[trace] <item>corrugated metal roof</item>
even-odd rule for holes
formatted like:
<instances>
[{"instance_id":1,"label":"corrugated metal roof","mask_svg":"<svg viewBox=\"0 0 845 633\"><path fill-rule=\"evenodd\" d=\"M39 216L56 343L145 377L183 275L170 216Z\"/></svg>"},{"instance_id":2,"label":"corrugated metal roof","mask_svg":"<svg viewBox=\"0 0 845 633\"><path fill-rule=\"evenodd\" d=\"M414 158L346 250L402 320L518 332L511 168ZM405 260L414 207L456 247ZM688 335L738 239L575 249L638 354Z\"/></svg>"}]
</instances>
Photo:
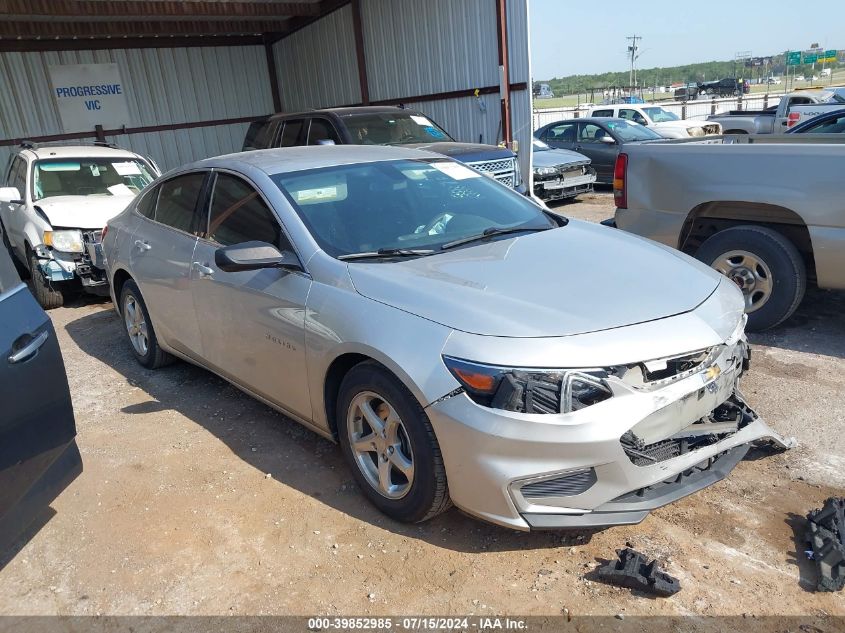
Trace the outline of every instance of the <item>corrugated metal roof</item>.
<instances>
[{"instance_id":1,"label":"corrugated metal roof","mask_svg":"<svg viewBox=\"0 0 845 633\"><path fill-rule=\"evenodd\" d=\"M93 63L117 63L125 86L130 117L129 127L161 125L267 114L273 109L264 47L256 46L233 47L172 48L16 53L0 53L0 138L14 138L83 131L87 130L63 130L51 91L48 69L52 65ZM112 140L118 144L152 156L162 168L176 167L184 162L238 150L242 145L246 124L135 135L121 135ZM0 158L4 165L11 148L0 146Z\"/></svg>"}]
</instances>

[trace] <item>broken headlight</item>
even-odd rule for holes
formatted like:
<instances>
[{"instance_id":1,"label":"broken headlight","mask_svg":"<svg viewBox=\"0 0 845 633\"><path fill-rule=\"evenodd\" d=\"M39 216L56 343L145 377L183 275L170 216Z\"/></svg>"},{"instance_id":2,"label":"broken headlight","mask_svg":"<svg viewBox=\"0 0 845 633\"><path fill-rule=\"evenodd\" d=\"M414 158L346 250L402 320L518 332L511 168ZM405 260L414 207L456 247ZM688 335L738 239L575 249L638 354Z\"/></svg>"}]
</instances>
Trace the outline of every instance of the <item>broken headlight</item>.
<instances>
[{"instance_id":1,"label":"broken headlight","mask_svg":"<svg viewBox=\"0 0 845 633\"><path fill-rule=\"evenodd\" d=\"M83 251L83 242L81 230L59 230L57 231L44 231L44 244L51 247L56 250L62 252L75 253Z\"/></svg>"},{"instance_id":2,"label":"broken headlight","mask_svg":"<svg viewBox=\"0 0 845 633\"><path fill-rule=\"evenodd\" d=\"M511 368L484 364L443 356L445 365L462 386L469 397L478 404L492 408L518 412L544 414L567 413L580 410L611 398L613 394L607 382L608 372L598 369L583 370L565 369L539 369Z\"/></svg>"}]
</instances>

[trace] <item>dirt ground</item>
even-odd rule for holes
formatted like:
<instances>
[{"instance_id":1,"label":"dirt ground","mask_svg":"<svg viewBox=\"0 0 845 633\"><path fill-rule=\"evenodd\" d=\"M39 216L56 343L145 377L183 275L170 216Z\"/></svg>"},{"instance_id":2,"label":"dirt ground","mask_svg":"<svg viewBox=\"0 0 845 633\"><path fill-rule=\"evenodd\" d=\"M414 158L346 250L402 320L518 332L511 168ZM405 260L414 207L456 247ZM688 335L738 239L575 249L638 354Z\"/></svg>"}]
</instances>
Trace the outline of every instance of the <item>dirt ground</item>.
<instances>
[{"instance_id":1,"label":"dirt ground","mask_svg":"<svg viewBox=\"0 0 845 633\"><path fill-rule=\"evenodd\" d=\"M0 564L0 614L302 614L562 614L748 614L845 615L844 595L812 592L815 572L803 553L803 516L830 496L845 492L845 293L813 291L789 323L754 340L754 357L743 388L753 407L779 431L797 437L801 446L785 454L756 450L723 482L652 514L641 525L588 533L519 533L480 523L454 510L422 526L393 523L373 509L356 490L338 449L205 371L183 363L153 372L140 368L131 355L119 321L108 302L88 299L51 312L64 354L75 407L84 472L53 504L53 509ZM594 568L627 542L664 562L667 570L681 580L683 590L671 599L653 599L594 582ZM612 215L612 197L605 191L559 207L560 213L599 221Z\"/></svg>"}]
</instances>

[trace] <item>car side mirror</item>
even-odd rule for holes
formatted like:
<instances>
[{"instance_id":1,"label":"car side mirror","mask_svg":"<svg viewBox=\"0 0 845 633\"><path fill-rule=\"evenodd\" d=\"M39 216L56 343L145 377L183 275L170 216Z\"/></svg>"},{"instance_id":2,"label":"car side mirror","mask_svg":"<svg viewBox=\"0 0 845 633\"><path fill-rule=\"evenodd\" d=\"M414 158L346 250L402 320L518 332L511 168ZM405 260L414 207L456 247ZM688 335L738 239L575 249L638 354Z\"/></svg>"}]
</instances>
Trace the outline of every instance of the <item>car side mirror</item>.
<instances>
[{"instance_id":1,"label":"car side mirror","mask_svg":"<svg viewBox=\"0 0 845 633\"><path fill-rule=\"evenodd\" d=\"M220 248L215 251L215 265L224 272L233 272L248 271L272 268L300 271L304 270L297 256L292 251L280 251L277 247L265 242L251 241Z\"/></svg>"},{"instance_id":2,"label":"car side mirror","mask_svg":"<svg viewBox=\"0 0 845 633\"><path fill-rule=\"evenodd\" d=\"M616 144L616 142L612 137L608 136L602 136L599 142L610 145L611 144Z\"/></svg>"},{"instance_id":3,"label":"car side mirror","mask_svg":"<svg viewBox=\"0 0 845 633\"><path fill-rule=\"evenodd\" d=\"M14 187L2 187L0 190L0 202L12 204L25 204L18 189Z\"/></svg>"}]
</instances>

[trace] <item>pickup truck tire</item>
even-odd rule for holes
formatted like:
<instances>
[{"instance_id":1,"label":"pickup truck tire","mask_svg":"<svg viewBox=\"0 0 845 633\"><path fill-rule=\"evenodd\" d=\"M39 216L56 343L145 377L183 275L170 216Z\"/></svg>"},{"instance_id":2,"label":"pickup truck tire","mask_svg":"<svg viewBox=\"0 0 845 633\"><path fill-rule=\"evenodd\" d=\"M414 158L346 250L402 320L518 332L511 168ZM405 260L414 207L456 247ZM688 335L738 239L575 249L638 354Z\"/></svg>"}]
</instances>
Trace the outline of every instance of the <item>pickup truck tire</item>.
<instances>
[{"instance_id":1,"label":"pickup truck tire","mask_svg":"<svg viewBox=\"0 0 845 633\"><path fill-rule=\"evenodd\" d=\"M729 228L719 232L707 239L695 254L696 258L725 274L741 288L746 299L747 327L748 331L760 331L776 326L791 316L802 300L806 289L806 270L804 262L796 247L780 233L764 226L744 225Z\"/></svg>"},{"instance_id":2,"label":"pickup truck tire","mask_svg":"<svg viewBox=\"0 0 845 633\"><path fill-rule=\"evenodd\" d=\"M30 276L33 295L44 310L54 309L60 307L64 304L64 297L61 291L57 288L53 286L52 282L44 278L39 269L38 259L33 252L29 256Z\"/></svg>"},{"instance_id":3,"label":"pickup truck tire","mask_svg":"<svg viewBox=\"0 0 845 633\"><path fill-rule=\"evenodd\" d=\"M120 312L132 351L140 364L149 369L156 369L172 363L176 359L160 347L155 331L145 304L139 289L134 281L128 279L122 287L119 303Z\"/></svg>"},{"instance_id":4,"label":"pickup truck tire","mask_svg":"<svg viewBox=\"0 0 845 633\"><path fill-rule=\"evenodd\" d=\"M344 377L339 390L336 414L338 440L345 458L359 487L372 504L382 512L395 520L412 523L423 522L447 510L451 505L442 453L426 412L409 390L384 367L372 360L354 366Z\"/></svg>"}]
</instances>

